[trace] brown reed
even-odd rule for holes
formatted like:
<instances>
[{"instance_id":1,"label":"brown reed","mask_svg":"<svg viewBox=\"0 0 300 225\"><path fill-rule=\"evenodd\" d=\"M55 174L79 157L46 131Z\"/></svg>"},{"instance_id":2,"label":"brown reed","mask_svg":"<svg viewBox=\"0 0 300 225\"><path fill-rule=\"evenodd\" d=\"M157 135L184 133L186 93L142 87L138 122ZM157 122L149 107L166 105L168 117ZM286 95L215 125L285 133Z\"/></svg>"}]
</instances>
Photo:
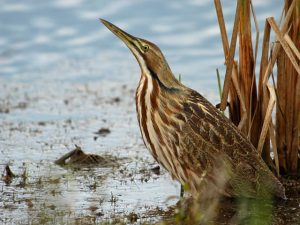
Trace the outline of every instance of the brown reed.
<instances>
[{"instance_id":1,"label":"brown reed","mask_svg":"<svg viewBox=\"0 0 300 225\"><path fill-rule=\"evenodd\" d=\"M284 21L281 26L277 24L273 17L266 18L261 53L262 51L260 62L257 61L258 42L259 38L259 32L253 4L250 0L237 0L236 13L232 33L231 42L229 43L220 0L214 0L220 29L225 58L226 70L220 108L223 112L229 102L229 117L250 140L256 148L270 168L276 170L277 174L297 174L298 168L298 152L300 149L300 69L299 65L300 59L300 0L285 0L283 8L283 15ZM256 39L255 46L253 46L252 33L252 19L256 28ZM256 84L256 74L255 67L257 63L261 64L258 74L258 84ZM274 32L276 39L270 42L271 33ZM236 47L239 51L236 57ZM271 150L274 154L271 158ZM237 62L235 58L239 58Z\"/></svg>"}]
</instances>

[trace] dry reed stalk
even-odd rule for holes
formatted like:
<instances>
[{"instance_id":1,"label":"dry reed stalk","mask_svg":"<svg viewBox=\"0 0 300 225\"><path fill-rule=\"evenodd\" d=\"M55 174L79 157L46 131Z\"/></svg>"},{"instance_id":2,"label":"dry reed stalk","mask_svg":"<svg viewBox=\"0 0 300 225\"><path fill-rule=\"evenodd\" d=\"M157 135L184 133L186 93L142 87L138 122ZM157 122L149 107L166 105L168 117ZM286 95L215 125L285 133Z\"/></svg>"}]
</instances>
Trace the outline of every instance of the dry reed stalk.
<instances>
[{"instance_id":1,"label":"dry reed stalk","mask_svg":"<svg viewBox=\"0 0 300 225\"><path fill-rule=\"evenodd\" d=\"M269 97L269 101L264 120L262 128L260 135L257 151L258 151L260 155L262 152L266 137L269 130L269 125L272 120L272 112L276 101L276 97L275 93L274 88L269 85L268 84Z\"/></svg>"},{"instance_id":2,"label":"dry reed stalk","mask_svg":"<svg viewBox=\"0 0 300 225\"><path fill-rule=\"evenodd\" d=\"M269 62L265 72L263 83L266 84L269 77L276 61L278 56L278 54L281 48L281 46L279 43L275 43L272 53L271 61L270 59ZM298 1L298 0L294 0L290 6L286 14L284 22L282 26L281 31L282 33L286 33L286 32L288 29L291 17L296 4L296 1Z\"/></svg>"},{"instance_id":3,"label":"dry reed stalk","mask_svg":"<svg viewBox=\"0 0 300 225\"><path fill-rule=\"evenodd\" d=\"M279 41L281 45L289 59L292 64L292 65L299 75L300 75L300 68L293 53L284 37L284 35L280 30L273 17L268 17L267 20L275 33L276 33L277 40Z\"/></svg>"},{"instance_id":4,"label":"dry reed stalk","mask_svg":"<svg viewBox=\"0 0 300 225\"><path fill-rule=\"evenodd\" d=\"M256 93L256 86L254 76L254 59L252 41L252 37L250 17L251 13L250 6L250 0L243 0L241 10L239 11L240 15L239 28L239 79L241 92L245 103L247 115L247 122L242 130L244 134L248 135L247 134L251 119L254 112L254 108L256 105L257 98ZM253 108L250 108L252 104ZM257 132L254 133L257 134Z\"/></svg>"},{"instance_id":5,"label":"dry reed stalk","mask_svg":"<svg viewBox=\"0 0 300 225\"><path fill-rule=\"evenodd\" d=\"M269 125L269 131L270 137L272 144L272 148L274 155L274 159L275 163L276 173L279 178L280 174L280 170L279 159L277 148L276 137L276 133L272 120ZM275 89L274 92L275 94Z\"/></svg>"},{"instance_id":6,"label":"dry reed stalk","mask_svg":"<svg viewBox=\"0 0 300 225\"><path fill-rule=\"evenodd\" d=\"M287 92L287 84L286 79L284 53L282 49L280 44L275 42L275 44L273 47L271 57L263 75L260 79L260 86L266 85L267 81L268 80L275 62L277 61L277 96L276 119L276 144L278 153L279 163L279 167L283 170L281 171L287 172L286 145L286 136L285 138L286 122L285 116L286 112ZM288 9L281 29L282 33L286 33L288 29L294 8L297 0L294 0L290 6L286 4L285 8ZM266 27L269 27L268 30L271 27L266 19Z\"/></svg>"},{"instance_id":7,"label":"dry reed stalk","mask_svg":"<svg viewBox=\"0 0 300 225\"><path fill-rule=\"evenodd\" d=\"M225 23L223 14L222 7L220 0L214 0L217 16L220 30L222 42L224 55L225 55L225 60L226 62L227 55L229 51L228 40L228 38Z\"/></svg>"},{"instance_id":8,"label":"dry reed stalk","mask_svg":"<svg viewBox=\"0 0 300 225\"><path fill-rule=\"evenodd\" d=\"M260 65L260 70L258 88L258 99L260 102L263 96L263 93L264 77L265 76L268 65L269 51L270 42L270 38L271 28L269 24L266 19L265 25L263 41L262 46L262 53ZM258 106L261 106L261 104L258 104Z\"/></svg>"},{"instance_id":9,"label":"dry reed stalk","mask_svg":"<svg viewBox=\"0 0 300 225\"><path fill-rule=\"evenodd\" d=\"M282 53L279 55L277 63L278 71L277 87L278 97L276 115L276 135L279 158L279 163L284 172L289 173L297 173L298 167L299 136L300 124L299 120L300 100L300 77L299 59L294 58L298 55L297 47L298 49L300 47L299 34L300 25L299 18L299 8L300 0L295 0L293 1L285 1L286 18L281 33L275 22L271 20L269 21L273 24L274 30L280 43L283 48ZM287 34L286 31L290 28Z\"/></svg>"},{"instance_id":10,"label":"dry reed stalk","mask_svg":"<svg viewBox=\"0 0 300 225\"><path fill-rule=\"evenodd\" d=\"M285 131L285 124L286 126L285 117L286 113L285 112L285 107L287 96L286 98L287 92L287 86L284 68L285 68L284 57L284 53L282 49L281 49L278 56L277 61L277 97L276 118L276 142L278 154L279 162L280 169L281 169L285 172L287 172L286 150Z\"/></svg>"},{"instance_id":11,"label":"dry reed stalk","mask_svg":"<svg viewBox=\"0 0 300 225\"><path fill-rule=\"evenodd\" d=\"M289 172L293 173L297 173L298 167L298 162L299 140L299 133L300 129L299 125L300 121L300 106L299 108L300 102L299 94L300 88L300 79L299 60L291 61L293 60L287 62L286 72L290 73L290 78L288 97L290 97L286 100L291 102L287 103L287 116L290 116L292 118L287 118L287 127L286 131L287 147L287 162ZM290 28L288 34L292 40L295 44L296 48L300 48L300 1L298 0L296 6L293 11L292 20L290 24ZM294 68L291 66L293 64Z\"/></svg>"},{"instance_id":12,"label":"dry reed stalk","mask_svg":"<svg viewBox=\"0 0 300 225\"><path fill-rule=\"evenodd\" d=\"M231 80L232 80L234 85L229 87L229 106L230 104L229 112L229 116L232 122L241 130L245 123L247 118L246 109L241 93L239 86L238 79L238 75L237 62L234 61L234 63L231 76ZM225 64L227 63L227 59L229 52L229 46L226 28L225 25L224 18L222 10L222 6L220 0L214 0L220 29L221 37L223 45L223 49L225 58ZM221 98L222 100L222 95Z\"/></svg>"},{"instance_id":13,"label":"dry reed stalk","mask_svg":"<svg viewBox=\"0 0 300 225\"><path fill-rule=\"evenodd\" d=\"M263 91L264 83L263 85L264 77L268 64L269 51L270 41L270 36L271 30L270 26L266 20L265 25L264 34L262 46L262 53L260 65L259 81L258 86L258 98L259 104L258 102L255 112L255 116L254 118L258 124L259 123L262 121L263 116L261 112L262 111L263 101Z\"/></svg>"},{"instance_id":14,"label":"dry reed stalk","mask_svg":"<svg viewBox=\"0 0 300 225\"><path fill-rule=\"evenodd\" d=\"M259 85L259 99L260 103L257 109L257 114L261 113L261 118L264 118L266 113L268 101L268 92L266 86L273 67L276 61L279 52L282 45L275 44L270 60L266 68L266 56L262 56L260 80ZM265 29L266 35L263 37L267 37L266 34L269 36L270 30L270 24L274 30L275 29L278 28L275 32L280 33L279 28L276 25L274 19L268 18ZM292 8L295 4L295 0L289 9L284 22L282 29L283 33L287 30L292 13L293 8ZM271 158L270 157L269 147L267 146L271 143L268 141L266 141L265 144L264 154L262 155L266 162L270 165ZM278 161L284 160L279 164L285 169L284 157L284 153L281 148L279 150L280 160ZM263 45L263 53L266 47L267 43ZM280 101L279 99L277 109L280 108ZM285 125L281 120L279 126ZM285 142L281 137L281 145ZM280 139L277 133L276 137ZM264 38L264 42L267 40ZM275 130L278 131L278 129Z\"/></svg>"},{"instance_id":15,"label":"dry reed stalk","mask_svg":"<svg viewBox=\"0 0 300 225\"><path fill-rule=\"evenodd\" d=\"M276 51L273 56L274 56L266 67L265 68L267 56L266 48L262 50L266 52L263 52L261 62L261 73L264 73L262 80L260 75L260 82L262 81L263 82L259 84L260 93L264 93L260 96L260 104L258 107L258 114L257 120L255 120L258 130L262 130L260 128L261 120L266 117L267 109L269 100L269 96L267 88L267 82L269 78L269 75L271 72L275 62L275 56L278 54L280 47L279 45L275 47L274 51ZM267 22L266 26L265 31L267 35L270 35L270 27L268 26L271 26L277 35L280 39L280 40L281 46L283 42L284 48L288 51L286 42L284 41L282 36L279 37L278 35L281 35L280 31L274 20L274 18L267 18ZM262 156L269 166L272 166L272 161L270 155L270 139L268 135L267 137L264 141L264 146L262 152ZM287 21L289 20L285 20L285 22L283 26L283 30L288 28L287 27ZM253 137L252 142L255 146L255 140ZM263 44L263 48L265 48L267 44ZM257 129L253 129L254 132ZM265 38L264 41L266 41Z\"/></svg>"},{"instance_id":16,"label":"dry reed stalk","mask_svg":"<svg viewBox=\"0 0 300 225\"><path fill-rule=\"evenodd\" d=\"M298 167L298 152L300 149L300 65L299 67L300 55L299 51L300 45L300 0L286 0L284 10L282 15L285 15L281 30L280 29L273 18L267 18L265 26L262 50L258 89L256 89L255 78L255 68L257 53L259 32L253 6L251 0L237 0L235 19L231 41L229 47L225 24L220 0L214 0L215 4L220 28L226 64L226 71L222 97L220 106L221 110L225 110L227 103L227 99L229 94L230 114L230 118L244 133L249 135L251 141L261 154L264 159L270 166L274 166L273 162L270 156L270 140L272 144L277 175L280 171L289 172L296 172ZM272 88L268 85L269 79L276 61L277 63L277 78L276 89ZM257 33L254 57L253 50L251 32L251 9ZM275 33L277 40L271 50L270 59L269 57L271 28ZM234 62L234 57L237 38L239 34L239 63ZM272 119L272 113L276 101L276 127L273 126Z\"/></svg>"},{"instance_id":17,"label":"dry reed stalk","mask_svg":"<svg viewBox=\"0 0 300 225\"><path fill-rule=\"evenodd\" d=\"M261 131L263 130L263 122L266 115L268 105L269 101L269 96L267 86L263 84L264 76L268 63L269 48L270 40L270 36L271 30L270 25L266 22L264 32L263 42L262 47L262 54L261 58L259 78L258 89L258 102L256 106L253 118L253 122L251 126L251 134L257 133L257 136L252 135L252 139L251 140L254 146L257 147L262 144L262 148L258 151L262 153L262 158L266 161L269 166L273 166L272 160L270 156L270 138L268 133L267 133L263 143L261 143L260 139L261 135Z\"/></svg>"},{"instance_id":18,"label":"dry reed stalk","mask_svg":"<svg viewBox=\"0 0 300 225\"><path fill-rule=\"evenodd\" d=\"M231 80L232 70L234 66L234 58L236 46L238 31L238 27L240 14L239 14L241 6L241 0L238 0L237 3L235 19L234 24L231 41L230 44L229 52L226 62L226 66L227 64L226 70L224 84L222 98L220 106L220 108L223 112L224 111L227 105L227 100L230 87L231 83Z\"/></svg>"},{"instance_id":19,"label":"dry reed stalk","mask_svg":"<svg viewBox=\"0 0 300 225\"><path fill-rule=\"evenodd\" d=\"M239 87L238 75L237 70L238 72L237 66L237 62L235 62L234 65L234 67L232 75L232 79L236 92L239 101L237 103L236 107L240 106L240 109L236 109L239 111L236 111L240 114L238 118L240 118L239 121L238 125L238 129L242 131L243 128L246 123L247 119L247 113L246 108L243 97L241 93L241 91Z\"/></svg>"},{"instance_id":20,"label":"dry reed stalk","mask_svg":"<svg viewBox=\"0 0 300 225\"><path fill-rule=\"evenodd\" d=\"M252 81L251 86L251 93L253 92L254 86L256 89L256 82L255 66L257 62L258 47L259 43L259 38L260 34L258 22L256 16L255 10L253 5L252 0L250 0L251 13L252 13L253 18L255 26L256 32L255 48L254 63L253 62L254 65ZM251 139L252 144L257 142L258 135L254 134L251 130L253 127L253 122L257 122L254 120L254 116L256 111L256 107L253 107L252 103L253 101L252 97L250 100L250 109L254 109L254 113L252 114L253 113L250 114L249 123L249 127L247 132L248 134L248 138ZM261 123L258 124L254 123L254 129L256 134L258 129L259 131L259 127L256 126L255 125L259 125L260 126Z\"/></svg>"},{"instance_id":21,"label":"dry reed stalk","mask_svg":"<svg viewBox=\"0 0 300 225\"><path fill-rule=\"evenodd\" d=\"M286 35L285 33L284 38L288 45L291 49L293 53L294 53L298 60L300 60L300 53L294 43L291 39L289 35L287 33Z\"/></svg>"}]
</instances>

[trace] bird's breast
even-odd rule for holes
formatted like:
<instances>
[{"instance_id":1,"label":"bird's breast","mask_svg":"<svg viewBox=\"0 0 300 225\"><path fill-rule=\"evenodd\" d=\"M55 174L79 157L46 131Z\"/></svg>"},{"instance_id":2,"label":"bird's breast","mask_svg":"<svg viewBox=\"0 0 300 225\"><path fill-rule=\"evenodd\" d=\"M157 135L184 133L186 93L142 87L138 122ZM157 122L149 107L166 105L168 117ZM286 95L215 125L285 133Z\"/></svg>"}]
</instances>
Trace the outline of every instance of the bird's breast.
<instances>
[{"instance_id":1,"label":"bird's breast","mask_svg":"<svg viewBox=\"0 0 300 225\"><path fill-rule=\"evenodd\" d=\"M157 81L153 79L149 79L146 77L142 77L139 83L136 93L136 107L140 129L145 145L150 151L154 158L166 168L172 175L178 179L178 168L179 166L178 157L180 153L179 144L179 138L182 126L184 122L183 116L180 113L181 108L179 104L162 91Z\"/></svg>"}]
</instances>

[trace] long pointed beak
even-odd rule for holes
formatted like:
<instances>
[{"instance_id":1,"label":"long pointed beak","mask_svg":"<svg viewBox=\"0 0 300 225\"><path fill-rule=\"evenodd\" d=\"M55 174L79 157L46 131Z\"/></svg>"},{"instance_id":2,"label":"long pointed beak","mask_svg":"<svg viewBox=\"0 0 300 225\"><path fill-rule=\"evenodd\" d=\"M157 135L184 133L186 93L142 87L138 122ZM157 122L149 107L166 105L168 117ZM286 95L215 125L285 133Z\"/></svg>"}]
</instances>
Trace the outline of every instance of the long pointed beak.
<instances>
[{"instance_id":1,"label":"long pointed beak","mask_svg":"<svg viewBox=\"0 0 300 225\"><path fill-rule=\"evenodd\" d=\"M135 46L136 38L133 36L127 33L113 24L103 19L100 19L101 22L113 33L123 41L130 49L135 48Z\"/></svg>"}]
</instances>

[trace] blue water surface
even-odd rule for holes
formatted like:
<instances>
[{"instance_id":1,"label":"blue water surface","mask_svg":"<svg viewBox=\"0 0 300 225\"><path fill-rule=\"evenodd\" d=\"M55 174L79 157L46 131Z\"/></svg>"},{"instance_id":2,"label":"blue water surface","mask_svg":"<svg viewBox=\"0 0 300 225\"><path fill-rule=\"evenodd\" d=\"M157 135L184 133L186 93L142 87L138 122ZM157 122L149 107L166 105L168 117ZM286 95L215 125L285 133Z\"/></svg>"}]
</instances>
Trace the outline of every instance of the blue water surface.
<instances>
[{"instance_id":1,"label":"blue water surface","mask_svg":"<svg viewBox=\"0 0 300 225\"><path fill-rule=\"evenodd\" d=\"M181 74L184 82L199 90L203 88L216 88L216 80L215 69L223 66L224 58L216 15L213 1L207 0L189 0L185 1L175 0L170 1L148 0L132 0L128 1L120 0L111 1L63 0L48 1L28 0L24 1L12 0L2 0L0 11L0 76L3 82L13 79L33 82L38 79L57 79L72 82L87 82L93 80L116 80L124 82L129 79L138 79L138 66L134 59L124 45L118 40L99 22L98 18L103 18L110 21L134 35L150 40L160 46L167 58L175 74ZM276 0L255 0L254 3L261 33L262 33L266 16L279 16L282 6L282 1ZM225 0L222 4L229 34L232 28L235 8L235 1ZM125 67L121 74L119 70L123 65Z\"/></svg>"}]
</instances>

